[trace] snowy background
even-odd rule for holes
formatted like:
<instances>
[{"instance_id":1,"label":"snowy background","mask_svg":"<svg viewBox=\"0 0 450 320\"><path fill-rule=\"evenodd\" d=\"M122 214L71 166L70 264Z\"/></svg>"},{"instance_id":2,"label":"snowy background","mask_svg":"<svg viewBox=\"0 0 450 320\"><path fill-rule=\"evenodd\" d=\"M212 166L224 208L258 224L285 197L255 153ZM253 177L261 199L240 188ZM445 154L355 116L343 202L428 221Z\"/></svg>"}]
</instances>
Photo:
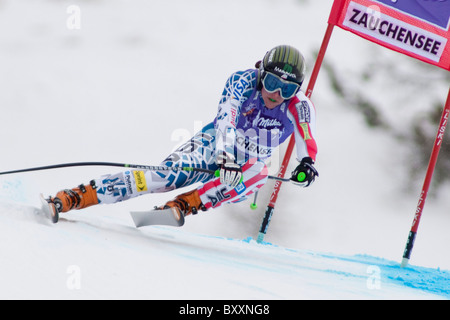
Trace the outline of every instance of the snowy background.
<instances>
[{"instance_id":1,"label":"snowy background","mask_svg":"<svg viewBox=\"0 0 450 320\"><path fill-rule=\"evenodd\" d=\"M270 182L258 196L258 211L249 210L249 202L210 211L188 219L183 229L151 228L135 230L128 212L149 209L174 197L178 192L145 196L115 205L93 207L83 211L66 214L58 225L48 225L35 217L32 206L39 206L37 194L53 195L62 188L71 188L107 173L115 173L115 168L87 167L38 172L0 177L0 298L9 298L200 298L425 298L449 297L450 243L450 186L446 182L431 190L411 258L412 268L406 276L397 266L401 259L427 167L417 165L417 150L407 137L408 128L438 102L443 104L449 88L448 73L387 50L336 28L312 97L317 110L318 170L321 176L311 188L301 189L289 184L283 185L265 241L274 245L257 245L248 237L256 237L272 189ZM0 171L78 161L106 161L156 165L215 116L219 97L228 76L235 71L250 68L271 48L280 44L290 44L301 50L307 58L310 74L324 34L332 1L292 0L230 0L100 1L0 0L0 104L2 112L0 127ZM375 105L384 124L370 128L365 117L352 102L362 95ZM371 290L367 282L371 265L380 268L381 289ZM71 275L80 273L81 287L70 290ZM284 152L280 149L281 156L274 158L271 170L275 174ZM172 280L174 273L184 274L182 284ZM448 140L442 149L449 150Z\"/></svg>"}]
</instances>

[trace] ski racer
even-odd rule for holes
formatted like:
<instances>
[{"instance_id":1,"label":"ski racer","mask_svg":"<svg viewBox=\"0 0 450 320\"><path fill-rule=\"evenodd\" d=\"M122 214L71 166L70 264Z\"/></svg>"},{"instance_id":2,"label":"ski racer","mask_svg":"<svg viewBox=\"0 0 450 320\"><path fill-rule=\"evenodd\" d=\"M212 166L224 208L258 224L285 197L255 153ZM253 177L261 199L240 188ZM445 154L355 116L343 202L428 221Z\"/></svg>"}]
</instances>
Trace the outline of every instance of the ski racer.
<instances>
[{"instance_id":1,"label":"ski racer","mask_svg":"<svg viewBox=\"0 0 450 320\"><path fill-rule=\"evenodd\" d=\"M243 201L262 187L267 180L268 172L265 161L270 158L274 149L288 138L291 134L295 135L296 154L299 164L292 173L291 180L303 187L309 187L318 175L314 165L316 159L317 147L314 137L315 129L315 109L311 102L300 89L305 76L305 60L301 53L293 47L286 45L280 45L267 52L262 61L257 62L254 69L234 72L226 82L218 107L216 118L168 157L160 164L164 166L203 168L220 172L220 177L203 172L173 171L129 170L91 180L89 184L63 190L46 200L54 213L66 212L73 209L82 209L93 205L117 203L144 194L166 192L201 182L200 186L190 191L178 195L174 199L155 209L166 209L170 208L185 216L218 207L225 203L233 203Z\"/></svg>"}]
</instances>

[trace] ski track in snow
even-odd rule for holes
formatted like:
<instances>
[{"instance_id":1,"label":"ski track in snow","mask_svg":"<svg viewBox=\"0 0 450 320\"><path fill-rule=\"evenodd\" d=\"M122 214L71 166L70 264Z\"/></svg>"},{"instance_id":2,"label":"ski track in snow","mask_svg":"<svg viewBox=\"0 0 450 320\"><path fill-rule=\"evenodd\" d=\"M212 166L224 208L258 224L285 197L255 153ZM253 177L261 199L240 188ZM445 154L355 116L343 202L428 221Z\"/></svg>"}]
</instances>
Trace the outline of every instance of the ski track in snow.
<instances>
[{"instance_id":1,"label":"ski track in snow","mask_svg":"<svg viewBox=\"0 0 450 320\"><path fill-rule=\"evenodd\" d=\"M137 229L123 220L117 220L77 213L67 214L55 225L41 217L38 208L0 201L0 240L1 258L0 277L1 281L0 298L5 299L23 298L92 299L114 298L127 299L450 299L450 271L413 266L401 270L399 263L367 255L348 256L285 248L268 243L258 244L251 238L240 240L189 233L177 228L157 226Z\"/></svg>"}]
</instances>

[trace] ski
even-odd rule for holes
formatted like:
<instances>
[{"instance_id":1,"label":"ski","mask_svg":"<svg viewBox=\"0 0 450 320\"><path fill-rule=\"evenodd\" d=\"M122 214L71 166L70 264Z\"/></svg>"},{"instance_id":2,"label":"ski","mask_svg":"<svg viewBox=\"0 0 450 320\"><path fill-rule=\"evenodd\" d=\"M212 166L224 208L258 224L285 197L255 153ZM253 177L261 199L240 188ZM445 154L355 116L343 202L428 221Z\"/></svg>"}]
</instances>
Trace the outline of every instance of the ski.
<instances>
[{"instance_id":1,"label":"ski","mask_svg":"<svg viewBox=\"0 0 450 320\"><path fill-rule=\"evenodd\" d=\"M40 194L41 208L41 212L43 212L46 218L50 219L53 223L57 223L59 219L59 214L57 210L55 209L54 204L47 202L48 201L44 198L43 194Z\"/></svg>"},{"instance_id":2,"label":"ski","mask_svg":"<svg viewBox=\"0 0 450 320\"><path fill-rule=\"evenodd\" d=\"M180 227L184 225L184 216L175 208L171 208L167 209L158 210L142 211L136 211L130 212L132 218L134 222L136 227L150 226L155 225L165 225L169 226Z\"/></svg>"}]
</instances>

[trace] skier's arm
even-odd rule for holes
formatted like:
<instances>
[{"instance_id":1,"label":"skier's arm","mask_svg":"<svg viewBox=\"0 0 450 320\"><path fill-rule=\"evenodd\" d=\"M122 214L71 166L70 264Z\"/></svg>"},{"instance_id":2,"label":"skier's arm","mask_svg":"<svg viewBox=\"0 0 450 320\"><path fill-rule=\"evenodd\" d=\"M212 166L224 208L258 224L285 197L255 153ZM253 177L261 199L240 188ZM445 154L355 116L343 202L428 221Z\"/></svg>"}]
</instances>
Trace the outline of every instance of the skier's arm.
<instances>
[{"instance_id":1,"label":"skier's arm","mask_svg":"<svg viewBox=\"0 0 450 320\"><path fill-rule=\"evenodd\" d=\"M301 92L291 101L289 108L289 115L294 126L294 130L297 158L300 163L294 171L293 171L291 179L292 180L302 186L306 187L315 181L315 177L319 175L317 171L314 167L317 153L317 145L314 137L315 135L315 124L316 118L315 109L311 101Z\"/></svg>"},{"instance_id":2,"label":"skier's arm","mask_svg":"<svg viewBox=\"0 0 450 320\"><path fill-rule=\"evenodd\" d=\"M292 99L289 105L289 116L294 125L294 129L297 157L299 161L305 157L309 157L314 161L316 160L317 150L317 145L315 139L315 130L316 116L315 109L312 103L301 91L297 96Z\"/></svg>"},{"instance_id":3,"label":"skier's arm","mask_svg":"<svg viewBox=\"0 0 450 320\"><path fill-rule=\"evenodd\" d=\"M236 72L227 80L219 105L218 112L215 120L216 140L216 157L218 160L225 155L230 159L234 160L234 147L236 132L236 127L240 112L240 108L243 102L248 98L256 84L256 76L254 70L248 70L246 71Z\"/></svg>"}]
</instances>

